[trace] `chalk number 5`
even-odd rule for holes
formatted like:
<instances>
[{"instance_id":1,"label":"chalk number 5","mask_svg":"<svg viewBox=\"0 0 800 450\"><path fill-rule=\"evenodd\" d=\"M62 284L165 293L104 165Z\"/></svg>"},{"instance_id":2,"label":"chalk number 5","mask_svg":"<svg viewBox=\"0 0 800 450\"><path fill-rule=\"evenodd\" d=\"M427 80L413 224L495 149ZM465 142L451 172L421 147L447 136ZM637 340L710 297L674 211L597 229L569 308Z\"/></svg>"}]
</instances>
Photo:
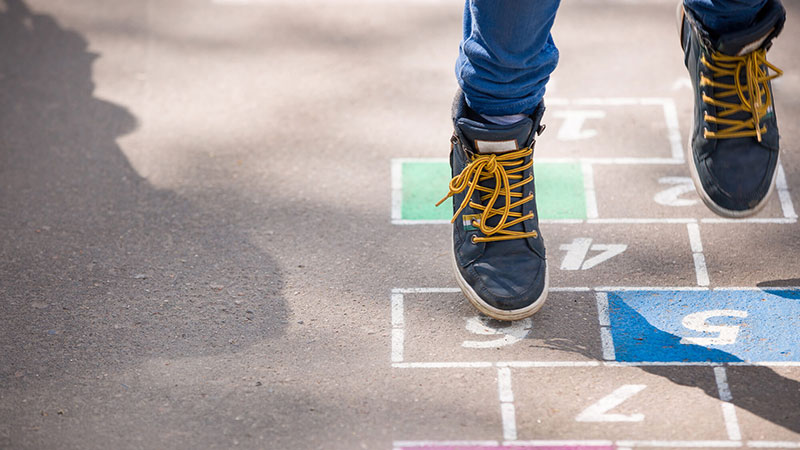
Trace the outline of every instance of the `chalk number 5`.
<instances>
[{"instance_id":1,"label":"chalk number 5","mask_svg":"<svg viewBox=\"0 0 800 450\"><path fill-rule=\"evenodd\" d=\"M740 329L740 325L712 325L707 322L711 317L726 317L745 318L749 315L746 311L738 310L712 310L702 311L690 314L684 317L682 321L682 325L687 328L696 331L706 333L716 333L717 337L685 337L680 340L681 344L706 346L717 345L730 345L735 343Z\"/></svg>"}]
</instances>

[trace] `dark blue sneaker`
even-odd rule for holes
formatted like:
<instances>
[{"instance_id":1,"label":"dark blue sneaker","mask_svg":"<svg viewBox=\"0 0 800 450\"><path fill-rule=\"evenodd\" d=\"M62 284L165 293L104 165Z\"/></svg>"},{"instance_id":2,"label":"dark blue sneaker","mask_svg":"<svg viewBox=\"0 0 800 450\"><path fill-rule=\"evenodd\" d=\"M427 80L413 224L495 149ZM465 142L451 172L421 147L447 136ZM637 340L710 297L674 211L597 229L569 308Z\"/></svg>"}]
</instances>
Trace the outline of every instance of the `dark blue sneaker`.
<instances>
[{"instance_id":1,"label":"dark blue sneaker","mask_svg":"<svg viewBox=\"0 0 800 450\"><path fill-rule=\"evenodd\" d=\"M544 130L540 123L545 107L541 103L533 115L514 124L505 126L488 123L466 106L463 94L459 93L454 104L453 117L455 131L452 140L450 160L453 178L450 183L450 192L440 203L453 196L453 262L458 283L467 299L481 312L495 319L508 321L521 319L532 315L542 307L547 294L548 278L544 244L539 229L533 177L533 149L535 135Z\"/></svg>"},{"instance_id":2,"label":"dark blue sneaker","mask_svg":"<svg viewBox=\"0 0 800 450\"><path fill-rule=\"evenodd\" d=\"M678 9L680 36L686 64L694 89L694 123L687 157L696 189L707 206L717 214L725 217L740 218L754 214L763 208L773 188L779 156L779 136L770 81L783 73L765 59L772 41L782 30L786 12L778 0L769 0L750 28L721 35L710 32L693 12L681 4Z\"/></svg>"}]
</instances>

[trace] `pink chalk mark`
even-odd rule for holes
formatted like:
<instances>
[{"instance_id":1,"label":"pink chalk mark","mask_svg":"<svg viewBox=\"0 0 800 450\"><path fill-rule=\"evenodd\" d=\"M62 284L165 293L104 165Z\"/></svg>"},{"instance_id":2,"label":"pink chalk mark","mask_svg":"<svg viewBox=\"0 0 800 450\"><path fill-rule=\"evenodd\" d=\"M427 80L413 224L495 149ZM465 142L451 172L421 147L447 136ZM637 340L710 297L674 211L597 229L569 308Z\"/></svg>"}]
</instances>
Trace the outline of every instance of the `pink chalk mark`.
<instances>
[{"instance_id":1,"label":"pink chalk mark","mask_svg":"<svg viewBox=\"0 0 800 450\"><path fill-rule=\"evenodd\" d=\"M610 446L584 446L566 445L564 446L437 446L415 447L401 447L401 450L614 450L614 447Z\"/></svg>"}]
</instances>

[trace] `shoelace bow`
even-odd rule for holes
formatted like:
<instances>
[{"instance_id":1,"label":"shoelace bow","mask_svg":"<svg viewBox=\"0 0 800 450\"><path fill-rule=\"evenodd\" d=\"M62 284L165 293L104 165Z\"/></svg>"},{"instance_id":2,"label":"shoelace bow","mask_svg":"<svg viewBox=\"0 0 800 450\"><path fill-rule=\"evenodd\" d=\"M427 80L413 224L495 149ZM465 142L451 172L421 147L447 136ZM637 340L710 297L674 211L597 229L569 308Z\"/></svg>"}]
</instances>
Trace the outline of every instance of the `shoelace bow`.
<instances>
[{"instance_id":1,"label":"shoelace bow","mask_svg":"<svg viewBox=\"0 0 800 450\"><path fill-rule=\"evenodd\" d=\"M465 197L450 223L455 221L463 209L468 205L472 208L481 211L479 220L471 220L471 224L480 230L485 236L473 236L473 242L486 242L526 238L539 236L536 231L526 232L507 229L534 216L533 212L523 214L512 210L532 200L533 193L522 199L523 193L515 190L534 180L532 175L524 179L521 173L533 165L532 159L524 165L524 158L534 153L530 147L501 154L476 154L471 157L471 162L455 177L449 182L449 193L436 204L437 207L452 196L467 190ZM471 201L472 195L476 190L483 193L479 200L486 206ZM488 188L478 183L491 179L495 180L495 188ZM500 215L500 221L493 227L488 226L488 219ZM502 195L505 200L503 205L496 209L495 204ZM522 180L511 184L509 180ZM512 203L512 198L522 198Z\"/></svg>"},{"instance_id":2,"label":"shoelace bow","mask_svg":"<svg viewBox=\"0 0 800 450\"><path fill-rule=\"evenodd\" d=\"M705 85L724 90L717 93L715 99L703 93L703 101L711 105L721 108L717 116L705 115L705 121L728 126L715 132L706 129L703 137L718 139L754 136L761 142L761 135L767 131L766 126L761 126L761 119L766 116L772 104L772 96L768 85L769 81L783 75L782 71L767 61L765 49L760 49L743 56L729 56L714 51L711 55L712 63L703 54L701 61L712 73L714 79L728 76L733 77L733 84L716 81L705 76L701 75L701 86ZM752 117L744 121L726 118L741 111L750 113ZM734 96L738 96L739 103L726 102L718 99ZM741 71L745 71L746 87L741 82ZM776 73L769 75L769 71L764 69L764 65Z\"/></svg>"}]
</instances>

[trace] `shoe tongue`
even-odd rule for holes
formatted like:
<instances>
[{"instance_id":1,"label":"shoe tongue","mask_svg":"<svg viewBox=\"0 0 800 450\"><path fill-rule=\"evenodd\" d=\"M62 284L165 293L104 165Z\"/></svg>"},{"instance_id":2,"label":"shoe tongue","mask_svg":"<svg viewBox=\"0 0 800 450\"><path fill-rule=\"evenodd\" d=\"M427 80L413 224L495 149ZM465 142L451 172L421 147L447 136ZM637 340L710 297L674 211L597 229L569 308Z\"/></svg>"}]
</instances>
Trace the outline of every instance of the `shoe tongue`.
<instances>
[{"instance_id":1,"label":"shoe tongue","mask_svg":"<svg viewBox=\"0 0 800 450\"><path fill-rule=\"evenodd\" d=\"M461 118L456 121L456 125L464 139L462 143L476 153L483 154L491 153L495 154L508 152L527 147L531 144L531 136L534 126L533 122L529 117L511 125L500 125L480 122L465 118ZM497 179L493 178L482 181L480 185L493 190ZM494 227L499 223L500 217L495 215L487 221L489 226ZM505 204L505 196L501 196L496 200L495 208L502 208ZM506 229L514 231L524 231L522 222ZM522 214L522 206L518 206L511 211ZM507 221L514 220L510 216ZM511 180L512 184L518 180Z\"/></svg>"},{"instance_id":2,"label":"shoe tongue","mask_svg":"<svg viewBox=\"0 0 800 450\"><path fill-rule=\"evenodd\" d=\"M466 140L466 144L476 153L503 153L527 147L533 128L533 122L529 117L511 125L504 125L488 124L465 118L460 118L456 124Z\"/></svg>"}]
</instances>

